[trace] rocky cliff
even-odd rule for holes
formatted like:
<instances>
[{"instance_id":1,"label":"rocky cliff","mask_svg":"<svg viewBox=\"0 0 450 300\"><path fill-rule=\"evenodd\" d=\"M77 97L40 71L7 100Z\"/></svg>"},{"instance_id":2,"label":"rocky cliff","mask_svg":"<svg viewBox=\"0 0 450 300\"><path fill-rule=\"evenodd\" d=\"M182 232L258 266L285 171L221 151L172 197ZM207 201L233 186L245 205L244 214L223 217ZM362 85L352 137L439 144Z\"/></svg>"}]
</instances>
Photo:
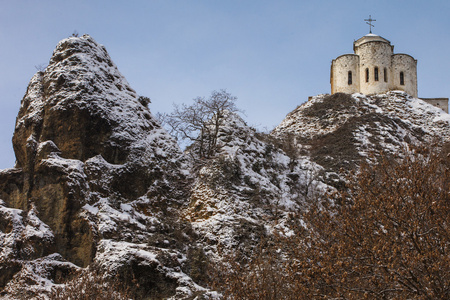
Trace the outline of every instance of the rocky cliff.
<instances>
[{"instance_id":1,"label":"rocky cliff","mask_svg":"<svg viewBox=\"0 0 450 300\"><path fill-rule=\"evenodd\" d=\"M357 168L361 161L370 161L372 153L384 153L395 157L400 149L411 144L433 143L438 147L450 140L450 117L442 111L422 101L397 92L374 96L336 94L318 96L294 110L271 134L263 134L250 127L235 113L226 113L218 134L218 151L212 158L194 163L182 152L176 142L161 126L115 66L104 47L87 35L65 39L58 44L46 70L38 73L31 79L17 118L13 142L17 160L15 168L0 171L0 295L11 298L29 298L50 293L52 289L68 287L70 280L83 270L95 267L103 274L117 278L122 286L138 299L210 299L219 297L208 285L208 277L215 264L228 255L249 255L261 240L275 233L287 236L291 233L293 217L324 193L343 188L344 178L340 170L349 171Z\"/></svg>"},{"instance_id":2,"label":"rocky cliff","mask_svg":"<svg viewBox=\"0 0 450 300\"><path fill-rule=\"evenodd\" d=\"M31 80L17 117L13 143L17 160L15 168L1 171L0 175L1 223L1 263L2 273L0 283L4 293L15 294L19 285L31 292L46 291L61 280L69 271L95 263L122 275L125 280L139 278L135 285L152 284L155 288L136 292L143 297L152 295L167 296L175 294L178 280L187 281L182 274L173 270L162 270L158 255L175 259L182 254L169 248L182 248L182 245L163 245L175 231L172 220L178 219L178 210L187 203L187 166L181 151L175 141L155 120L151 113L115 66L104 47L88 36L66 38L58 44L45 71L37 73ZM161 231L165 232L163 239L157 237Z\"/></svg>"}]
</instances>

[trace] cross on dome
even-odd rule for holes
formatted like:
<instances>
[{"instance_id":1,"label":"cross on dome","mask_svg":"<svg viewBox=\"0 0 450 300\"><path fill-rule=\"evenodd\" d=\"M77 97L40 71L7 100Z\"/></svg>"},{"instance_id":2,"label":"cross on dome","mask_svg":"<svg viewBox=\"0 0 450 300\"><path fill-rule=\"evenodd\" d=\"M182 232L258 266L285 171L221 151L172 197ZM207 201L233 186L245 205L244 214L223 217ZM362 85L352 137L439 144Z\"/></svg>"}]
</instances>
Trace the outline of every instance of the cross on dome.
<instances>
[{"instance_id":1,"label":"cross on dome","mask_svg":"<svg viewBox=\"0 0 450 300\"><path fill-rule=\"evenodd\" d=\"M375 26L371 23L377 20L371 18L371 15L369 15L369 19L364 19L365 22L366 20L366 24L368 24L370 29L370 33L372 33L372 27L373 27Z\"/></svg>"}]
</instances>

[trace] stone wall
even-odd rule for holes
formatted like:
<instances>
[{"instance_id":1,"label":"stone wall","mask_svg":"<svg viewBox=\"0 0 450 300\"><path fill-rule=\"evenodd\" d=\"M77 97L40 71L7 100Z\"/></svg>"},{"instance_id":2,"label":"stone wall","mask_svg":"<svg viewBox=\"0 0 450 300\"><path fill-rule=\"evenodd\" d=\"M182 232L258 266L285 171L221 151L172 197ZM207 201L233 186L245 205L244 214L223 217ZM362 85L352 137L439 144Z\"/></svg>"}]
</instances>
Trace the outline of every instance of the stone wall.
<instances>
[{"instance_id":1,"label":"stone wall","mask_svg":"<svg viewBox=\"0 0 450 300\"><path fill-rule=\"evenodd\" d=\"M419 98L421 99L428 103L440 108L446 112L449 113L449 106L448 104L449 98Z\"/></svg>"},{"instance_id":2,"label":"stone wall","mask_svg":"<svg viewBox=\"0 0 450 300\"><path fill-rule=\"evenodd\" d=\"M400 90L404 91L410 95L417 98L418 97L417 82L417 62L412 56L405 54L394 54L392 57L392 61L391 78L393 79L392 84L390 90ZM401 84L400 79L400 72L403 72L403 84Z\"/></svg>"},{"instance_id":3,"label":"stone wall","mask_svg":"<svg viewBox=\"0 0 450 300\"><path fill-rule=\"evenodd\" d=\"M332 94L339 92L345 93L349 93L349 94L358 92L360 87L359 84L359 57L354 54L346 54L339 57L332 61L331 72L331 79L330 77L331 84ZM351 83L350 85L349 78L349 72L351 72Z\"/></svg>"},{"instance_id":4,"label":"stone wall","mask_svg":"<svg viewBox=\"0 0 450 300\"><path fill-rule=\"evenodd\" d=\"M388 43L381 41L373 41L362 44L355 48L355 52L360 58L360 92L364 94L368 94L383 93L389 91L389 83L390 77L387 77L384 81L384 68L389 70L391 66L392 52L392 47ZM378 68L378 74L375 74Z\"/></svg>"}]
</instances>

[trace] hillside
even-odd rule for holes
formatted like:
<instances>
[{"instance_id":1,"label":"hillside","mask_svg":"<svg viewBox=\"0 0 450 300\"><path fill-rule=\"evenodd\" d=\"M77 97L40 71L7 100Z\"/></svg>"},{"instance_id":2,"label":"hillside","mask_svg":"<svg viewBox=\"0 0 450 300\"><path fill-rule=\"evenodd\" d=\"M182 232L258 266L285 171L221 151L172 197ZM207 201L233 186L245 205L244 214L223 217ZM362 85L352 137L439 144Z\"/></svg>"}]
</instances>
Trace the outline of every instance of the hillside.
<instances>
[{"instance_id":1,"label":"hillside","mask_svg":"<svg viewBox=\"0 0 450 300\"><path fill-rule=\"evenodd\" d=\"M344 188L345 175L358 168L363 161L371 162L373 153L396 157L409 145L430 144L439 147L450 142L450 116L441 110L400 92L372 96L339 94L317 96L288 114L284 121L269 134L262 134L252 128L236 113L225 113L218 135L218 149L214 156L200 162L192 160L177 144L148 109L144 99L138 96L118 70L104 47L87 35L62 40L57 46L45 71L37 73L30 81L17 117L13 143L17 161L15 168L0 170L0 295L10 299L31 298L76 284L82 274L97 271L108 280L118 280L120 286L136 299L219 299L219 293L212 288L209 281L217 265L231 255L251 256L262 240L266 240L275 235L289 237L300 221L297 216L324 195Z\"/></svg>"},{"instance_id":2,"label":"hillside","mask_svg":"<svg viewBox=\"0 0 450 300\"><path fill-rule=\"evenodd\" d=\"M272 135L276 137L282 137L288 135L295 140L301 152L311 157L311 160L317 163L326 169L326 177L335 181L339 181L338 173L342 169L347 171L353 169L363 161L367 161L372 153L381 153L395 157L399 155L407 145L435 144L438 146L450 142L450 116L443 111L419 99L413 98L401 91L393 91L386 94L368 96L361 94L350 95L339 93L332 95L318 95L288 114L284 120L273 130Z\"/></svg>"}]
</instances>

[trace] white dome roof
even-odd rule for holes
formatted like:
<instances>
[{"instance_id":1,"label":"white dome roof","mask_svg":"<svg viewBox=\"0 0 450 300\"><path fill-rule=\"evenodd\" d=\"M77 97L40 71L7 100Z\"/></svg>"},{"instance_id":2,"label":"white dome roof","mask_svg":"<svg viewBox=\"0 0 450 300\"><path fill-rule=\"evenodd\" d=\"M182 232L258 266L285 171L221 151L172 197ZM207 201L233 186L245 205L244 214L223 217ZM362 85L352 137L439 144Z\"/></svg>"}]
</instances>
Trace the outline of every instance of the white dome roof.
<instances>
[{"instance_id":1,"label":"white dome roof","mask_svg":"<svg viewBox=\"0 0 450 300\"><path fill-rule=\"evenodd\" d=\"M354 42L354 47L358 47L363 44L365 43L372 42L382 42L390 44L390 41L378 35L371 33L368 34L362 37Z\"/></svg>"}]
</instances>

